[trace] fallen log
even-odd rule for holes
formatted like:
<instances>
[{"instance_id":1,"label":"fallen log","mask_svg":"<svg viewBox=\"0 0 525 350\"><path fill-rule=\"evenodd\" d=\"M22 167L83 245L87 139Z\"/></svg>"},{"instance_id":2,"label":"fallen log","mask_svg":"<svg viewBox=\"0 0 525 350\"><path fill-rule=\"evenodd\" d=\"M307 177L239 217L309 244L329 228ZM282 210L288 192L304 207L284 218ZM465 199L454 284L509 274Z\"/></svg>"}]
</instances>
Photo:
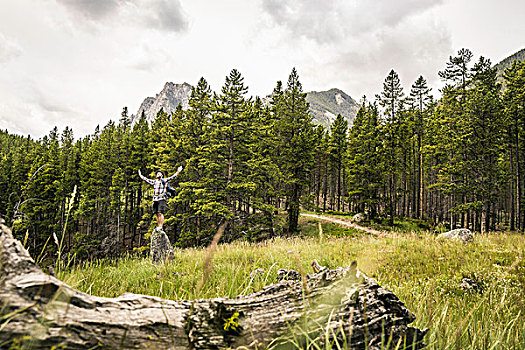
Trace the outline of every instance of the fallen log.
<instances>
[{"instance_id":1,"label":"fallen log","mask_svg":"<svg viewBox=\"0 0 525 350\"><path fill-rule=\"evenodd\" d=\"M401 343L408 349L421 349L425 332L407 325L416 318L395 295L358 271L356 265L334 270L324 269L299 281L286 280L268 286L259 292L231 299L219 298L206 300L180 301L164 300L157 297L127 293L117 298L106 298L89 295L76 290L54 277L46 274L38 267L19 241L15 240L7 227L1 224L0 237L0 348L8 348L13 342L24 341L32 348L49 348L53 346L71 349L215 349L238 348L250 349L279 348L287 349L306 348L306 339L317 339L317 344L345 342L353 349L390 349Z\"/></svg>"}]
</instances>

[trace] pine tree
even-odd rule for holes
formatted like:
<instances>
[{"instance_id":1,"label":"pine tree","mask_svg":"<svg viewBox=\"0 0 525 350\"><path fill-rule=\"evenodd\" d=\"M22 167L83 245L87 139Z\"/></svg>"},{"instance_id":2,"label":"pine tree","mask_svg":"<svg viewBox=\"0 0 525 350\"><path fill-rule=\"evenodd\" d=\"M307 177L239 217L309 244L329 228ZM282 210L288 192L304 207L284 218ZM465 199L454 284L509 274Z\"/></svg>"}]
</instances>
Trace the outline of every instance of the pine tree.
<instances>
[{"instance_id":1,"label":"pine tree","mask_svg":"<svg viewBox=\"0 0 525 350\"><path fill-rule=\"evenodd\" d=\"M321 210L321 201L323 198L323 190L325 182L325 176L328 172L328 152L329 148L327 144L328 142L329 136L325 129L322 125L317 125L315 132L315 152L314 156L315 164L312 174L312 193L315 198L315 210L317 211ZM324 199L322 203L326 203Z\"/></svg>"},{"instance_id":2,"label":"pine tree","mask_svg":"<svg viewBox=\"0 0 525 350\"><path fill-rule=\"evenodd\" d=\"M481 57L472 70L472 88L468 90L466 108L466 113L468 117L468 128L469 136L467 140L468 159L471 171L472 186L468 190L475 193L477 201L482 205L484 220L483 224L485 232L494 227L492 215L500 188L502 172L499 155L503 153L503 111L499 93L501 84L497 83L496 69L491 66L491 61Z\"/></svg>"},{"instance_id":3,"label":"pine tree","mask_svg":"<svg viewBox=\"0 0 525 350\"><path fill-rule=\"evenodd\" d=\"M60 158L59 160L61 176L61 181L59 197L61 202L59 211L61 232L66 235L67 239L63 241L67 244L68 250L71 246L71 236L74 231L74 225L73 220L69 220L66 216L71 214L76 208L77 201L75 197L71 207L71 211L68 212L68 204L71 199L71 195L80 182L78 169L79 165L79 151L74 142L73 130L67 126L62 133L60 143ZM68 226L64 227L67 220Z\"/></svg>"},{"instance_id":4,"label":"pine tree","mask_svg":"<svg viewBox=\"0 0 525 350\"><path fill-rule=\"evenodd\" d=\"M448 197L448 206L450 226L454 228L458 213L460 214L462 223L471 221L464 216L469 214L469 210L478 204L463 205L467 202L472 202L466 189L470 180L468 176L468 156L465 152L466 148L465 122L469 119L466 115L467 89L470 82L471 73L469 65L473 56L471 51L464 48L458 51L457 56L449 58L445 70L437 73L446 84L443 90L443 96L439 108L439 112L443 117L443 143L447 156L446 165L440 173L439 178L440 187Z\"/></svg>"},{"instance_id":5,"label":"pine tree","mask_svg":"<svg viewBox=\"0 0 525 350\"><path fill-rule=\"evenodd\" d=\"M130 132L130 157L129 166L131 174L128 185L130 192L129 218L132 231L131 240L131 247L137 239L137 225L141 220L145 211L149 211L149 202L146 204L144 200L144 184L137 174L138 170L145 170L151 162L151 131L144 112L133 126Z\"/></svg>"},{"instance_id":6,"label":"pine tree","mask_svg":"<svg viewBox=\"0 0 525 350\"><path fill-rule=\"evenodd\" d=\"M253 211L250 217L249 239L257 239L271 237L275 235L281 229L276 214L277 209L273 201L276 197L280 178L280 173L274 157L278 140L275 133L275 115L271 113L269 108L264 106L260 98L258 96L251 105L249 113L254 124L254 130L250 143L250 150L251 158L247 162L247 173L246 180L248 184L253 184L253 189L251 198L245 198L246 204L253 207Z\"/></svg>"},{"instance_id":7,"label":"pine tree","mask_svg":"<svg viewBox=\"0 0 525 350\"><path fill-rule=\"evenodd\" d=\"M364 97L355 119L349 133L348 155L349 189L349 198L354 204L354 211L363 213L367 213L370 218L374 218L379 214L380 196L380 191L382 184L386 177L382 177L384 162L381 151L382 145L379 121L379 114L377 106L372 104L367 103L366 97Z\"/></svg>"},{"instance_id":8,"label":"pine tree","mask_svg":"<svg viewBox=\"0 0 525 350\"><path fill-rule=\"evenodd\" d=\"M92 231L97 233L94 239L99 241L108 235L109 225L115 223L112 217L110 207L111 201L107 199L111 197L110 189L113 183L113 176L118 167L118 154L117 127L112 120L102 130L84 140L85 153L81 160L81 188L84 189L80 197L79 208L78 212L81 220L89 223Z\"/></svg>"},{"instance_id":9,"label":"pine tree","mask_svg":"<svg viewBox=\"0 0 525 350\"><path fill-rule=\"evenodd\" d=\"M508 127L507 145L509 156L509 170L511 175L510 188L510 226L511 230L525 228L525 202L523 195L525 191L524 182L525 160L525 153L523 145L525 138L525 62L515 62L510 68L506 69L504 74L506 89L503 98L505 111L506 123Z\"/></svg>"},{"instance_id":10,"label":"pine tree","mask_svg":"<svg viewBox=\"0 0 525 350\"><path fill-rule=\"evenodd\" d=\"M284 178L285 191L288 205L287 228L290 233L295 233L298 229L298 220L300 208L300 198L304 187L308 185L309 173L313 165L313 160L315 136L315 131L312 124L312 118L308 112L309 105L306 99L306 93L303 93L301 84L296 69L293 68L288 80L287 87L279 104L277 111L277 118L276 127L280 142L279 141L280 157L278 163Z\"/></svg>"},{"instance_id":11,"label":"pine tree","mask_svg":"<svg viewBox=\"0 0 525 350\"><path fill-rule=\"evenodd\" d=\"M225 204L229 211L230 227L230 239L236 236L235 219L242 210L242 199L250 196L254 188L254 184L245 180L249 169L246 168L247 161L251 158L250 149L251 136L253 132L253 123L252 116L249 112L249 103L245 97L248 89L244 84L244 77L234 68L226 78L217 102L217 110L212 117L212 135L217 158L213 161L218 162L216 167L225 169L224 181L221 185L221 190L224 194ZM223 163L220 158L225 159Z\"/></svg>"},{"instance_id":12,"label":"pine tree","mask_svg":"<svg viewBox=\"0 0 525 350\"><path fill-rule=\"evenodd\" d=\"M337 211L341 211L341 198L344 194L344 172L346 160L345 157L348 143L347 138L348 122L339 113L330 128L330 144L329 151L332 165L335 171L335 182L337 198Z\"/></svg>"},{"instance_id":13,"label":"pine tree","mask_svg":"<svg viewBox=\"0 0 525 350\"><path fill-rule=\"evenodd\" d=\"M180 190L175 200L185 209L181 215L181 235L182 239L178 244L185 245L198 245L202 243L201 234L211 228L215 224L213 208L217 208L217 204L212 183L215 176L209 174L215 172L207 166L211 148L210 119L215 108L215 99L210 87L205 79L201 78L192 90L189 102L189 107L182 125L182 145L186 159L185 180L180 183ZM209 234L204 233L207 242Z\"/></svg>"},{"instance_id":14,"label":"pine tree","mask_svg":"<svg viewBox=\"0 0 525 350\"><path fill-rule=\"evenodd\" d=\"M227 180L226 185L228 188L226 192L226 204L234 212L232 199L232 195L235 190L235 180L242 180L239 178L235 179L235 173L240 171L241 164L240 159L245 159L246 145L243 141L248 139L248 135L244 133L250 133L251 121L247 112L248 108L248 104L245 98L248 88L244 84L244 79L236 69L233 69L227 77L218 100L218 110L213 119L214 125L218 130L217 136L222 139L223 144L226 150L227 168Z\"/></svg>"},{"instance_id":15,"label":"pine tree","mask_svg":"<svg viewBox=\"0 0 525 350\"><path fill-rule=\"evenodd\" d=\"M60 166L60 150L58 129L55 127L49 134L43 137L39 150L35 149L38 154L31 154L33 161L28 181L25 185L25 193L22 204L17 210L19 214L26 218L25 224L20 227L15 227L15 231L23 231L31 229L35 243L35 248L41 248L46 239L54 235L61 236L60 213L61 194L63 191L61 187L62 174ZM52 249L56 249L55 245Z\"/></svg>"},{"instance_id":16,"label":"pine tree","mask_svg":"<svg viewBox=\"0 0 525 350\"><path fill-rule=\"evenodd\" d=\"M400 117L404 94L400 82L398 74L392 69L383 83L383 90L381 94L377 96L380 105L384 107L386 139L387 141L387 150L388 158L386 171L390 173L389 186L389 195L390 201L389 205L390 217L390 225L393 225L394 216L397 205L397 177L399 163L397 157L396 151L399 145Z\"/></svg>"},{"instance_id":17,"label":"pine tree","mask_svg":"<svg viewBox=\"0 0 525 350\"><path fill-rule=\"evenodd\" d=\"M449 60L446 64L446 69L437 73L440 78L447 83L447 85L444 90L445 93L454 93L458 94L462 102L465 103L466 99L465 95L470 77L470 71L469 64L473 56L472 52L467 48L460 49L455 57L450 56Z\"/></svg>"},{"instance_id":18,"label":"pine tree","mask_svg":"<svg viewBox=\"0 0 525 350\"><path fill-rule=\"evenodd\" d=\"M415 112L415 132L417 136L417 146L415 154L414 164L417 164L416 175L417 179L415 183L416 187L414 193L416 193L416 197L414 201L416 217L421 219L423 216L424 200L424 184L423 143L425 128L425 117L433 100L430 94L431 89L427 87L427 82L421 75L414 83L411 88L410 97L412 104L412 108Z\"/></svg>"}]
</instances>

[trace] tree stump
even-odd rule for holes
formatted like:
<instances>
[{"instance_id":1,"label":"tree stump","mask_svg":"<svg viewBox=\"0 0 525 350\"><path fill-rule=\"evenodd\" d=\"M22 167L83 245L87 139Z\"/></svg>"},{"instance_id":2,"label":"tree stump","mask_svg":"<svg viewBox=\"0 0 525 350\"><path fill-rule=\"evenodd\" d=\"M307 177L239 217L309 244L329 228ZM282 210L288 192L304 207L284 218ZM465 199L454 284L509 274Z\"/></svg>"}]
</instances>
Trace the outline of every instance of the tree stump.
<instances>
[{"instance_id":1,"label":"tree stump","mask_svg":"<svg viewBox=\"0 0 525 350\"><path fill-rule=\"evenodd\" d=\"M358 271L355 265L334 270L325 269L300 281L283 281L268 286L259 292L231 299L219 298L206 300L180 301L165 300L155 297L128 293L116 298L95 297L78 291L52 276L43 273L20 243L12 237L10 230L2 224L0 234L0 348L8 347L17 339L24 339L33 348L49 348L53 346L62 346L68 349L173 349L280 348L284 349L305 348L302 342L307 337L319 338L318 344L346 339L352 349L380 349L393 348L400 341L410 349L421 349L424 331L407 326L416 318L395 295Z\"/></svg>"}]
</instances>

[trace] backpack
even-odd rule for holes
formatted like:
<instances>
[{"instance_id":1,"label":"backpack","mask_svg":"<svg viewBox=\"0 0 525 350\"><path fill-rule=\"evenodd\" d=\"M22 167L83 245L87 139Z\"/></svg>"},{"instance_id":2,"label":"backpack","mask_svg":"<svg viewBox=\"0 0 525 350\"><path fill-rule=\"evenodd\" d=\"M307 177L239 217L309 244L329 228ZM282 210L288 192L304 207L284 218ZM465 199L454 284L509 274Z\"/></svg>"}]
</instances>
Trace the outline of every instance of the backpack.
<instances>
[{"instance_id":1,"label":"backpack","mask_svg":"<svg viewBox=\"0 0 525 350\"><path fill-rule=\"evenodd\" d=\"M166 194L168 198L173 197L171 196L175 196L176 192L176 190L172 187L171 186L168 181L166 189Z\"/></svg>"}]
</instances>

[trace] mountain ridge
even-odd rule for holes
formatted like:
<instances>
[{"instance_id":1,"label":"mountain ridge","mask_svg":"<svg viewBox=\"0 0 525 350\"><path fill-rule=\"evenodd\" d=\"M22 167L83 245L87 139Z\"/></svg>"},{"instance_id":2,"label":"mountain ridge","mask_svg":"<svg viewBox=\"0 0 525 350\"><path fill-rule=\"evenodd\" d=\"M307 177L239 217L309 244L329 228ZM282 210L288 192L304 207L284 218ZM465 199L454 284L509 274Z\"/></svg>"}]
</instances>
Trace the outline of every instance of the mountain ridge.
<instances>
[{"instance_id":1,"label":"mountain ridge","mask_svg":"<svg viewBox=\"0 0 525 350\"><path fill-rule=\"evenodd\" d=\"M351 126L359 107L353 98L338 88L333 88L325 91L315 91L307 92L307 100L310 105L309 111L313 118L314 124L320 124L327 128L340 113L348 122ZM153 122L159 110L163 109L168 114L174 112L179 104L181 105L183 110L189 109L189 99L191 95L192 86L188 83L176 84L172 82L166 82L162 90L153 97L146 97L141 104L136 114L132 115L132 121L136 122L140 116L144 113L148 122ZM267 96L262 100L269 100L272 96Z\"/></svg>"},{"instance_id":2,"label":"mountain ridge","mask_svg":"<svg viewBox=\"0 0 525 350\"><path fill-rule=\"evenodd\" d=\"M511 67L514 62L517 61L521 61L525 60L525 48L524 48L507 57L498 63L493 66L497 69L497 71L499 76L502 76L503 73L505 68Z\"/></svg>"},{"instance_id":3,"label":"mountain ridge","mask_svg":"<svg viewBox=\"0 0 525 350\"><path fill-rule=\"evenodd\" d=\"M503 75L504 75L505 69L510 68L514 62L519 61L524 61L525 59L525 48L509 56L504 59L493 66L497 69L497 81L503 84L503 89L506 89L506 83L505 83Z\"/></svg>"}]
</instances>

